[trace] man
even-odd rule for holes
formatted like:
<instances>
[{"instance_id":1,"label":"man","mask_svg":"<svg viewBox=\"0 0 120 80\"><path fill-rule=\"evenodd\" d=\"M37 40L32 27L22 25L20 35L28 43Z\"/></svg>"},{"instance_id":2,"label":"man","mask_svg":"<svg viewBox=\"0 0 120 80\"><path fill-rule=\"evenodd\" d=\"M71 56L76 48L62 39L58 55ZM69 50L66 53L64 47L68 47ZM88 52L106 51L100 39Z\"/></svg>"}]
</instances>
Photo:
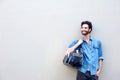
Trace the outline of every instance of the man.
<instances>
[{"instance_id":1,"label":"man","mask_svg":"<svg viewBox=\"0 0 120 80\"><path fill-rule=\"evenodd\" d=\"M102 63L103 59L102 50L101 42L98 40L92 37L91 36L90 34L92 30L92 23L89 21L83 21L81 24L81 32L83 36L82 39L78 40L76 40L71 44L70 44L68 49L66 50L66 54L69 54L77 48L79 47L77 46L81 46L81 49L80 50L83 55L83 66L79 68L78 69L76 80L98 80L98 78L101 72L102 68Z\"/></svg>"}]
</instances>

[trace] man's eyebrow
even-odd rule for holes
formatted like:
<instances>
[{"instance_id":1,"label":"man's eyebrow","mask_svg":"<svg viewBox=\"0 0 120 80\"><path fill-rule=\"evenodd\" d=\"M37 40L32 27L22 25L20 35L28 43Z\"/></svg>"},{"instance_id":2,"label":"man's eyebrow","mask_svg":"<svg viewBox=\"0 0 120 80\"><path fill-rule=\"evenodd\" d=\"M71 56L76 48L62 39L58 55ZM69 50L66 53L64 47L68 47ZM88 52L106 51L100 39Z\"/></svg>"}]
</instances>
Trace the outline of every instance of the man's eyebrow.
<instances>
[{"instance_id":1,"label":"man's eyebrow","mask_svg":"<svg viewBox=\"0 0 120 80\"><path fill-rule=\"evenodd\" d=\"M83 27L82 25L81 28L84 28ZM87 26L84 27L85 28L87 28Z\"/></svg>"}]
</instances>

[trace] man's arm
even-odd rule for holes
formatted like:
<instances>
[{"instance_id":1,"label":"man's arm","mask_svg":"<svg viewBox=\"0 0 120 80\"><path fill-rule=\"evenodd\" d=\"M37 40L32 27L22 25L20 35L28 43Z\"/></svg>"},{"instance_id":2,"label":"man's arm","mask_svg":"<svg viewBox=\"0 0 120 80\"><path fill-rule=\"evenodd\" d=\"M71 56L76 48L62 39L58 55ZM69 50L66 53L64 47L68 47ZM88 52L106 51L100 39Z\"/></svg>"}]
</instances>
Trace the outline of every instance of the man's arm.
<instances>
[{"instance_id":1,"label":"man's arm","mask_svg":"<svg viewBox=\"0 0 120 80\"><path fill-rule=\"evenodd\" d=\"M103 60L99 60L99 68L96 74L96 76L100 76L100 74L102 70L102 66Z\"/></svg>"},{"instance_id":2,"label":"man's arm","mask_svg":"<svg viewBox=\"0 0 120 80\"><path fill-rule=\"evenodd\" d=\"M99 48L98 52L99 58L98 70L96 74L96 76L99 76L102 70L103 57L102 50L102 45L101 41L97 42L99 43Z\"/></svg>"},{"instance_id":3,"label":"man's arm","mask_svg":"<svg viewBox=\"0 0 120 80\"><path fill-rule=\"evenodd\" d=\"M69 54L68 55L75 50L78 46L82 44L83 41L80 39L75 45L70 48L67 49L65 53L65 54Z\"/></svg>"}]
</instances>

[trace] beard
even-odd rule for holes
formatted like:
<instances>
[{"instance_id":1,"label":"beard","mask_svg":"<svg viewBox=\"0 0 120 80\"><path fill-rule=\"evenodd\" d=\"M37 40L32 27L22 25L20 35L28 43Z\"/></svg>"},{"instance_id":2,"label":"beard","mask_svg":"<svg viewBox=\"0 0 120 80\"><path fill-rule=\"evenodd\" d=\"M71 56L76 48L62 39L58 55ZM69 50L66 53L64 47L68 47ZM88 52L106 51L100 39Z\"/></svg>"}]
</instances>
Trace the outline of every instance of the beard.
<instances>
[{"instance_id":1,"label":"beard","mask_svg":"<svg viewBox=\"0 0 120 80\"><path fill-rule=\"evenodd\" d=\"M82 35L87 35L91 32L88 31L81 31Z\"/></svg>"}]
</instances>

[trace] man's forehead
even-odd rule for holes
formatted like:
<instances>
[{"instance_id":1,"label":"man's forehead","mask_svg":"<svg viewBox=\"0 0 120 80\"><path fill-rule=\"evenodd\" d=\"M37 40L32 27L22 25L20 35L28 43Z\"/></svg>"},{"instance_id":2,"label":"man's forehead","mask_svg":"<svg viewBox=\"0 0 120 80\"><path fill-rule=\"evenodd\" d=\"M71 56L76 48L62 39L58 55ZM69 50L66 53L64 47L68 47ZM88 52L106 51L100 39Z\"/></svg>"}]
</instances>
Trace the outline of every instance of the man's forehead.
<instances>
[{"instance_id":1,"label":"man's forehead","mask_svg":"<svg viewBox=\"0 0 120 80\"><path fill-rule=\"evenodd\" d=\"M84 24L80 27L88 27L88 24Z\"/></svg>"}]
</instances>

